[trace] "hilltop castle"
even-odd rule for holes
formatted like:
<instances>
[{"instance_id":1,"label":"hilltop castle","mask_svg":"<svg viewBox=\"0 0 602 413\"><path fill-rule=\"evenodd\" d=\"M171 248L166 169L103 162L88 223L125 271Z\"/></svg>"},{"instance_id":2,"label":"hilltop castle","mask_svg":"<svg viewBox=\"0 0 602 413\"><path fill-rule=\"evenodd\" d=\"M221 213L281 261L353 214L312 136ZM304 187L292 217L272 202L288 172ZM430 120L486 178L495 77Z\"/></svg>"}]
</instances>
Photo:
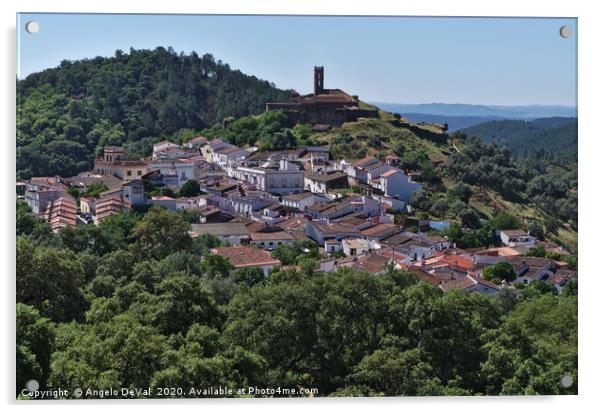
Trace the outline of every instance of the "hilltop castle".
<instances>
[{"instance_id":1,"label":"hilltop castle","mask_svg":"<svg viewBox=\"0 0 602 413\"><path fill-rule=\"evenodd\" d=\"M298 122L336 126L340 126L343 122L353 121L361 117L366 117L373 118L378 117L378 111L373 109L361 109L359 105L359 100L356 96L352 96L340 89L324 89L324 66L316 66L314 69L314 93L306 95L294 94L291 98L290 102L274 102L266 103L266 111L277 110L284 110L291 120Z\"/></svg>"}]
</instances>

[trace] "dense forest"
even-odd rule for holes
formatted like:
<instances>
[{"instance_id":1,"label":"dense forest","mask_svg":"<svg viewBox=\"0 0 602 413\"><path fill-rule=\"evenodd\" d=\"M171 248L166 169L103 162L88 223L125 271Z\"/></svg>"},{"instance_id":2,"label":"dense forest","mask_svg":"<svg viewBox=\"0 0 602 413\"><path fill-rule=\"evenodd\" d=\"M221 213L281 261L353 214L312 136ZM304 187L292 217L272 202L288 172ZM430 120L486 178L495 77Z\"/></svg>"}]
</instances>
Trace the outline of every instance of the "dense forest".
<instances>
[{"instance_id":1,"label":"dense forest","mask_svg":"<svg viewBox=\"0 0 602 413\"><path fill-rule=\"evenodd\" d=\"M529 121L519 120L497 120L485 122L462 130L462 132L470 136L479 136L486 142L494 142L507 147L515 155L536 163L547 163L552 162L565 165L577 162L577 118L552 117L537 119Z\"/></svg>"},{"instance_id":2,"label":"dense forest","mask_svg":"<svg viewBox=\"0 0 602 413\"><path fill-rule=\"evenodd\" d=\"M59 67L32 74L17 82L17 176L23 177L54 175L70 176L90 168L95 155L104 145L123 145L135 148L174 134L183 129L200 130L221 122L226 117L239 117L263 112L267 101L287 100L289 92L280 90L267 81L248 76L207 54L200 56L193 52L188 55L159 47L153 51L130 49L129 54L118 50L112 58L99 57L72 62L63 60Z\"/></svg>"},{"instance_id":3,"label":"dense forest","mask_svg":"<svg viewBox=\"0 0 602 413\"><path fill-rule=\"evenodd\" d=\"M380 276L346 269L324 275L316 269L317 250L290 248L278 254L284 261L298 265L275 271L266 280L258 269L235 270L222 257L206 253L220 242L208 235L193 239L188 235L189 225L176 213L155 207L144 215L132 212L117 213L98 225L67 227L54 235L45 222L32 215L25 203L17 203L17 395L29 379L36 378L43 388L175 388L174 397L190 397L189 389L210 387L292 389L304 396L303 389L317 389L317 396L564 394L577 394L577 292L575 284L558 295L554 288L540 281L515 290L506 289L496 297L456 292L445 293L408 273L389 268ZM560 377L568 374L576 381L569 389L560 386ZM290 396L285 392L268 396Z\"/></svg>"}]
</instances>

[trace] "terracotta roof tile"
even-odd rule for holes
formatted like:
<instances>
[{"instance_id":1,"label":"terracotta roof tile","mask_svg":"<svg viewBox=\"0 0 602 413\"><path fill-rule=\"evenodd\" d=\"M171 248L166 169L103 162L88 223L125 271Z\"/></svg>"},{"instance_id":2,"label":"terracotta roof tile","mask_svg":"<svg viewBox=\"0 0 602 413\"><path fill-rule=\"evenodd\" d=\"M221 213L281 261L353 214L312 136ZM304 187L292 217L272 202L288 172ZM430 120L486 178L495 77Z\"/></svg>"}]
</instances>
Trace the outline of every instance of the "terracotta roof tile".
<instances>
[{"instance_id":1,"label":"terracotta roof tile","mask_svg":"<svg viewBox=\"0 0 602 413\"><path fill-rule=\"evenodd\" d=\"M235 246L233 247L220 247L211 249L212 253L220 255L224 257L236 268L250 267L268 265L280 265L280 261L274 258L266 251L257 248L241 246Z\"/></svg>"}]
</instances>

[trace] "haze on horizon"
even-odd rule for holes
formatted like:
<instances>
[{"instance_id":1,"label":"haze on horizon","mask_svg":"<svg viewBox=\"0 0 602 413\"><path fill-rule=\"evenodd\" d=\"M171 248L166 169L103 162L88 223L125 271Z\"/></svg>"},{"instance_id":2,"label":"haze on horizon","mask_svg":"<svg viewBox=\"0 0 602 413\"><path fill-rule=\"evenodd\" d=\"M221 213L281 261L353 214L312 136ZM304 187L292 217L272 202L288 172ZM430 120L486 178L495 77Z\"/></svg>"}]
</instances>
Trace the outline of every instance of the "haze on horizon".
<instances>
[{"instance_id":1,"label":"haze on horizon","mask_svg":"<svg viewBox=\"0 0 602 413\"><path fill-rule=\"evenodd\" d=\"M454 103L504 106L535 105L576 106L577 64L577 20L569 18L489 18L273 16L161 15L49 14L23 13L17 16L18 78L59 65L61 61L114 55L115 50L148 49L173 47L176 52L210 54L234 68L272 82L282 89L294 89L301 93L310 93L313 86L313 65L325 66L325 87L343 89L365 101L395 103ZM33 35L24 31L25 23L32 20L39 22L40 31ZM574 35L566 40L559 35L561 25L570 25Z\"/></svg>"}]
</instances>

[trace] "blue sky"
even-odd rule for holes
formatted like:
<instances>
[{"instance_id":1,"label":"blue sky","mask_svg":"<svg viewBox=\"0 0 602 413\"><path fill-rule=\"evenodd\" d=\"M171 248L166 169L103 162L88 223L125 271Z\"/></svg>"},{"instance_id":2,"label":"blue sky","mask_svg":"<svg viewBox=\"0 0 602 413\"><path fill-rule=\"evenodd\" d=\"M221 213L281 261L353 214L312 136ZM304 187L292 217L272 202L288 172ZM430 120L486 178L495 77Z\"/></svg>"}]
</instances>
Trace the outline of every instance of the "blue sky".
<instances>
[{"instance_id":1,"label":"blue sky","mask_svg":"<svg viewBox=\"0 0 602 413\"><path fill-rule=\"evenodd\" d=\"M325 65L325 87L343 89L367 101L403 103L427 103L431 102L512 105L540 104L576 105L577 50L577 19L377 17L148 15L40 14L24 13L17 16L18 62L18 78L57 65L62 61L114 55L115 50L143 49L172 46L177 52L211 53L234 68L273 82L279 87L307 93L312 90L313 65ZM36 20L41 28L35 36L25 32L25 22ZM574 35L566 40L558 34L561 25L571 25Z\"/></svg>"}]
</instances>

